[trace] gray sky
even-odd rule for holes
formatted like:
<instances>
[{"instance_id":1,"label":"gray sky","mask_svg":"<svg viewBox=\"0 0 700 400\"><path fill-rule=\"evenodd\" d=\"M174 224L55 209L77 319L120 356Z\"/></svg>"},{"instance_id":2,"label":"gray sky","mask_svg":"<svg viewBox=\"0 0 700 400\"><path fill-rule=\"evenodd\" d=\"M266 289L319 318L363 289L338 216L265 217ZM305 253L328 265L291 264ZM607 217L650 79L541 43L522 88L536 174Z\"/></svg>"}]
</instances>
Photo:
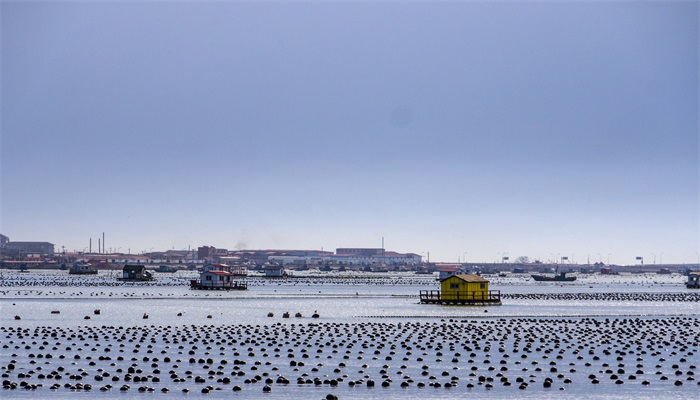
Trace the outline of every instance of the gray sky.
<instances>
[{"instance_id":1,"label":"gray sky","mask_svg":"<svg viewBox=\"0 0 700 400\"><path fill-rule=\"evenodd\" d=\"M206 245L228 248L294 248L379 247L384 236L387 249L431 254L431 261L494 261L504 254L549 260L565 254L576 261L633 263L636 255L665 262L699 262L698 208L698 2L292 2L288 3L190 2L2 2L2 194L0 232L15 240L47 241L80 251L105 231L108 248L136 251Z\"/></svg>"}]
</instances>

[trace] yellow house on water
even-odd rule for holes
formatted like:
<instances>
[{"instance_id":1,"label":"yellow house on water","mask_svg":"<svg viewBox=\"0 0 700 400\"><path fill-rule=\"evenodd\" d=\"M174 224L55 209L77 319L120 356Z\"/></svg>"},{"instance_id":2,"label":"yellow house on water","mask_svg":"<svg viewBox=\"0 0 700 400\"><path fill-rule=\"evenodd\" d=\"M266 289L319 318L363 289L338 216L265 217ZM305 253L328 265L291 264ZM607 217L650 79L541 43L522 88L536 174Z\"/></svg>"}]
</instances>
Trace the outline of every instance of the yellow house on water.
<instances>
[{"instance_id":1,"label":"yellow house on water","mask_svg":"<svg viewBox=\"0 0 700 400\"><path fill-rule=\"evenodd\" d=\"M441 289L438 291L420 291L420 303L445 304L482 305L501 305L500 291L489 290L489 281L479 275L469 274L457 274L445 278L441 280Z\"/></svg>"}]
</instances>

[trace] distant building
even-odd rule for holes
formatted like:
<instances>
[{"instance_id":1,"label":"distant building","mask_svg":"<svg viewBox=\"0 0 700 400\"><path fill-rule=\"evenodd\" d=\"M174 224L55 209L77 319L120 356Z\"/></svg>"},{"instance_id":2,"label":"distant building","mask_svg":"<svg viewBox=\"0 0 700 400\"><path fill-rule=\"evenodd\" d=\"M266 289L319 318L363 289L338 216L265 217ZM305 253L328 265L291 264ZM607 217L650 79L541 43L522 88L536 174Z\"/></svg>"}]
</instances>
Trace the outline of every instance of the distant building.
<instances>
[{"instance_id":1,"label":"distant building","mask_svg":"<svg viewBox=\"0 0 700 400\"><path fill-rule=\"evenodd\" d=\"M54 255L54 244L46 242L16 242L8 241L1 245L4 253L16 254L20 256L30 254L50 255L49 256Z\"/></svg>"},{"instance_id":2,"label":"distant building","mask_svg":"<svg viewBox=\"0 0 700 400\"><path fill-rule=\"evenodd\" d=\"M0 234L0 246L1 246L9 242L10 242L10 238L4 235Z\"/></svg>"},{"instance_id":3,"label":"distant building","mask_svg":"<svg viewBox=\"0 0 700 400\"><path fill-rule=\"evenodd\" d=\"M214 248L213 253L214 257L227 257L229 253L230 252L226 249Z\"/></svg>"},{"instance_id":4,"label":"distant building","mask_svg":"<svg viewBox=\"0 0 700 400\"><path fill-rule=\"evenodd\" d=\"M202 247L198 247L197 255L199 260L204 260L209 259L209 260L213 258L216 250L216 248L212 246L200 246Z\"/></svg>"},{"instance_id":5,"label":"distant building","mask_svg":"<svg viewBox=\"0 0 700 400\"><path fill-rule=\"evenodd\" d=\"M307 262L317 264L321 264L320 260L326 259L334 253L315 250L280 250L268 249L266 250L238 250L231 253L231 255L239 257L240 261L245 263L259 265L264 265L271 261L281 261L285 264L293 264L302 265Z\"/></svg>"},{"instance_id":6,"label":"distant building","mask_svg":"<svg viewBox=\"0 0 700 400\"><path fill-rule=\"evenodd\" d=\"M162 252L156 252L148 253L147 256L152 260L160 260L161 262L182 263L189 260L193 257L193 253L188 250L169 250Z\"/></svg>"},{"instance_id":7,"label":"distant building","mask_svg":"<svg viewBox=\"0 0 700 400\"><path fill-rule=\"evenodd\" d=\"M443 266L439 268L439 277L438 279L442 281L443 280L460 272L462 272L461 268L456 266Z\"/></svg>"},{"instance_id":8,"label":"distant building","mask_svg":"<svg viewBox=\"0 0 700 400\"><path fill-rule=\"evenodd\" d=\"M299 267L310 265L315 266L339 265L348 266L353 265L360 266L383 265L387 266L418 265L422 263L422 256L412 253L400 253L379 248L337 248L336 253L320 250L241 250L229 252L229 256L234 256L244 263L261 266L272 262Z\"/></svg>"},{"instance_id":9,"label":"distant building","mask_svg":"<svg viewBox=\"0 0 700 400\"><path fill-rule=\"evenodd\" d=\"M381 248L336 248L336 255L343 255L354 256L363 258L367 258L375 256L380 256L386 251Z\"/></svg>"},{"instance_id":10,"label":"distant building","mask_svg":"<svg viewBox=\"0 0 700 400\"><path fill-rule=\"evenodd\" d=\"M331 258L336 264L355 265L371 265L375 264L392 265L415 265L420 264L422 260L422 256L412 253L400 253L379 248L336 248L336 254Z\"/></svg>"}]
</instances>

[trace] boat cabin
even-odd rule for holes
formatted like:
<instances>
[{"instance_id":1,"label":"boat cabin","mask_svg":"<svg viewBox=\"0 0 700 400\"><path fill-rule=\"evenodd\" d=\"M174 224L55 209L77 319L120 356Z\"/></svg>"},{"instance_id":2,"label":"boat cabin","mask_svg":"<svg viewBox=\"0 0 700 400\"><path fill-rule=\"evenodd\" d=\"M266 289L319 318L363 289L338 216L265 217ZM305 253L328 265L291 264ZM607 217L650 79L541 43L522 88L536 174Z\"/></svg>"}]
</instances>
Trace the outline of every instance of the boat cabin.
<instances>
[{"instance_id":1,"label":"boat cabin","mask_svg":"<svg viewBox=\"0 0 700 400\"><path fill-rule=\"evenodd\" d=\"M264 269L266 278L267 277L283 277L287 275L286 271L282 265L267 265Z\"/></svg>"},{"instance_id":2,"label":"boat cabin","mask_svg":"<svg viewBox=\"0 0 700 400\"><path fill-rule=\"evenodd\" d=\"M226 287L231 285L231 279L232 273L225 271L213 270L209 270L203 272L200 276L200 281L201 285L211 287Z\"/></svg>"},{"instance_id":3,"label":"boat cabin","mask_svg":"<svg viewBox=\"0 0 700 400\"><path fill-rule=\"evenodd\" d=\"M79 274L77 275L86 274L97 274L97 270L94 268L92 264L86 263L75 263L69 270L69 274Z\"/></svg>"},{"instance_id":4,"label":"boat cabin","mask_svg":"<svg viewBox=\"0 0 700 400\"><path fill-rule=\"evenodd\" d=\"M144 265L130 265L128 264L123 267L123 274L121 280L136 281L150 281L154 279L151 273L147 271Z\"/></svg>"},{"instance_id":5,"label":"boat cabin","mask_svg":"<svg viewBox=\"0 0 700 400\"><path fill-rule=\"evenodd\" d=\"M452 298L458 298L462 294L468 294L476 299L483 299L488 298L488 280L478 275L472 274L456 274L441 280L441 289L442 297L447 299Z\"/></svg>"},{"instance_id":6,"label":"boat cabin","mask_svg":"<svg viewBox=\"0 0 700 400\"><path fill-rule=\"evenodd\" d=\"M247 276L248 271L247 270L247 266L243 265L214 264L212 263L206 265L202 268L202 272L211 271L220 271L229 272L233 276Z\"/></svg>"},{"instance_id":7,"label":"boat cabin","mask_svg":"<svg viewBox=\"0 0 700 400\"><path fill-rule=\"evenodd\" d=\"M245 290L247 286L246 282L237 279L247 275L247 269L234 266L234 267L224 264L207 264L202 270L199 280L191 280L190 285L190 289L209 290Z\"/></svg>"},{"instance_id":8,"label":"boat cabin","mask_svg":"<svg viewBox=\"0 0 700 400\"><path fill-rule=\"evenodd\" d=\"M495 291L489 290L489 281L479 275L471 274L456 274L441 280L439 291L420 291L420 297L421 303L453 304L474 305L501 305L500 291Z\"/></svg>"}]
</instances>

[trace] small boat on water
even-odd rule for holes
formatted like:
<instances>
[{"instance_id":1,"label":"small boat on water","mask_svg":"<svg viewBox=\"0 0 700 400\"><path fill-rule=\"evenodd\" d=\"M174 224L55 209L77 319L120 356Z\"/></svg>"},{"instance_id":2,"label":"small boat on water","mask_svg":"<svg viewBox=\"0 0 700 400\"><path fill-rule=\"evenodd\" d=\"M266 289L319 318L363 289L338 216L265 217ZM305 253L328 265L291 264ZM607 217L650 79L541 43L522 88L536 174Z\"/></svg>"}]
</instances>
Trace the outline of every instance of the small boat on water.
<instances>
[{"instance_id":1,"label":"small boat on water","mask_svg":"<svg viewBox=\"0 0 700 400\"><path fill-rule=\"evenodd\" d=\"M69 270L69 274L84 275L91 275L96 274L98 273L97 269L95 269L93 265L89 263L75 263Z\"/></svg>"},{"instance_id":2,"label":"small boat on water","mask_svg":"<svg viewBox=\"0 0 700 400\"><path fill-rule=\"evenodd\" d=\"M539 275L530 275L534 280L540 282L571 282L577 279L575 276L569 276L567 277L565 272L561 272L553 276Z\"/></svg>"},{"instance_id":3,"label":"small boat on water","mask_svg":"<svg viewBox=\"0 0 700 400\"><path fill-rule=\"evenodd\" d=\"M177 268L172 266L162 265L159 266L159 267L155 269L155 272L164 273L173 273L177 272Z\"/></svg>"}]
</instances>

